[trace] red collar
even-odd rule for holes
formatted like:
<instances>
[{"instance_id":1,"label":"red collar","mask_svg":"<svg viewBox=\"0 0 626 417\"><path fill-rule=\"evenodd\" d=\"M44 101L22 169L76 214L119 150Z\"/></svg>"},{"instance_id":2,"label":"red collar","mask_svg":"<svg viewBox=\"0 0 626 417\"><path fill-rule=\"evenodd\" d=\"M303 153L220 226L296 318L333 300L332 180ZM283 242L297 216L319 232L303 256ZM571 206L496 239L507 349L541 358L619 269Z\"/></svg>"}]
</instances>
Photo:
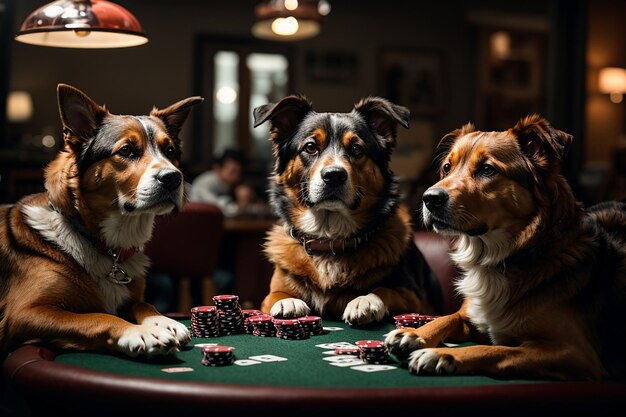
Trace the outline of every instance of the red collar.
<instances>
[{"instance_id":1,"label":"red collar","mask_svg":"<svg viewBox=\"0 0 626 417\"><path fill-rule=\"evenodd\" d=\"M100 253L111 256L118 262L122 262L132 257L138 252L137 248L122 248L124 249L117 248L113 249L108 247L104 241L101 240L95 243L96 248Z\"/></svg>"},{"instance_id":2,"label":"red collar","mask_svg":"<svg viewBox=\"0 0 626 417\"><path fill-rule=\"evenodd\" d=\"M305 250L309 255L313 255L324 252L329 252L335 255L340 253L357 249L364 242L368 241L369 237L372 232L354 236L343 239L320 239L297 232L293 227L291 227L289 233L291 237L300 242L303 246Z\"/></svg>"}]
</instances>

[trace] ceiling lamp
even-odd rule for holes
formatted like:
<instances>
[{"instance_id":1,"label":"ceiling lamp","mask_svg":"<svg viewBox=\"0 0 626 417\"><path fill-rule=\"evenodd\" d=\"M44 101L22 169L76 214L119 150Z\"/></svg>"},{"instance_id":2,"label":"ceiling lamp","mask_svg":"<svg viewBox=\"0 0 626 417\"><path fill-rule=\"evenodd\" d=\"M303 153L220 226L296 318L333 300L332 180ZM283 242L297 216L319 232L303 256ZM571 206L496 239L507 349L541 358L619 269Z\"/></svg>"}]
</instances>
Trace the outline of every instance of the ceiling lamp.
<instances>
[{"instance_id":1,"label":"ceiling lamp","mask_svg":"<svg viewBox=\"0 0 626 417\"><path fill-rule=\"evenodd\" d=\"M101 0L56 0L36 10L25 19L15 39L24 43L43 46L74 48L118 48L135 46L147 43L148 40L139 22L129 11L118 5L109 1Z\"/></svg>"},{"instance_id":2,"label":"ceiling lamp","mask_svg":"<svg viewBox=\"0 0 626 417\"><path fill-rule=\"evenodd\" d=\"M291 41L301 40L313 37L319 34L321 25L325 17L330 11L330 4L325 0L266 0L257 5L255 9L256 21L252 28L252 33L255 37L268 40Z\"/></svg>"}]
</instances>

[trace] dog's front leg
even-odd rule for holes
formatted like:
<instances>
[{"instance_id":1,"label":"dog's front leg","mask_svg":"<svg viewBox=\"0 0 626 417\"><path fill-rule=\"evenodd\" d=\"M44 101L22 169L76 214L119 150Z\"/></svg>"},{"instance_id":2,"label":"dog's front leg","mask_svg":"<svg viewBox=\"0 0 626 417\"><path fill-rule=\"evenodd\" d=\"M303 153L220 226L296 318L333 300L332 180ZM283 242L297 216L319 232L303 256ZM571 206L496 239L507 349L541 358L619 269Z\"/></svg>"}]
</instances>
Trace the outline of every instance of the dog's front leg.
<instances>
[{"instance_id":1,"label":"dog's front leg","mask_svg":"<svg viewBox=\"0 0 626 417\"><path fill-rule=\"evenodd\" d=\"M21 309L19 315L14 315L9 332L11 340L17 343L42 343L53 348L79 350L104 350L121 352L133 357L139 356L150 357L170 354L178 350L180 343L170 330L163 327L133 324L114 315L102 313L75 313L67 311L55 306L38 306Z\"/></svg>"},{"instance_id":2,"label":"dog's front leg","mask_svg":"<svg viewBox=\"0 0 626 417\"><path fill-rule=\"evenodd\" d=\"M171 332L181 346L186 345L191 339L191 335L186 326L179 322L164 316L157 311L155 307L148 303L144 302L137 302L132 304L128 308L128 317L132 319L133 322L146 326L156 326Z\"/></svg>"},{"instance_id":3,"label":"dog's front leg","mask_svg":"<svg viewBox=\"0 0 626 417\"><path fill-rule=\"evenodd\" d=\"M390 352L402 359L406 359L411 352L419 349L436 347L446 339L451 339L457 342L461 342L477 340L478 336L477 331L470 323L465 314L465 306L462 306L460 310L453 314L440 317L416 329L412 328L404 328L395 330L387 335L385 342Z\"/></svg>"},{"instance_id":4,"label":"dog's front leg","mask_svg":"<svg viewBox=\"0 0 626 417\"><path fill-rule=\"evenodd\" d=\"M515 347L478 345L458 348L429 348L414 351L410 356L408 364L409 371L416 374L461 375L479 374L502 378L594 379L602 378L603 370L601 364L590 361L572 345L547 341L533 341Z\"/></svg>"},{"instance_id":5,"label":"dog's front leg","mask_svg":"<svg viewBox=\"0 0 626 417\"><path fill-rule=\"evenodd\" d=\"M426 313L430 312L430 308L425 305L417 296L413 291L405 288L391 288L379 287L364 295L359 295L355 293L345 292L340 295L334 303L337 309L341 309L339 314L348 323L354 325L363 325L382 321L386 315L413 312L421 312Z\"/></svg>"},{"instance_id":6,"label":"dog's front leg","mask_svg":"<svg viewBox=\"0 0 626 417\"><path fill-rule=\"evenodd\" d=\"M269 314L275 317L300 317L309 314L310 309L306 302L292 295L292 291L286 283L286 274L281 268L276 268L272 277L270 284L270 291L261 304L261 309L264 313Z\"/></svg>"}]
</instances>

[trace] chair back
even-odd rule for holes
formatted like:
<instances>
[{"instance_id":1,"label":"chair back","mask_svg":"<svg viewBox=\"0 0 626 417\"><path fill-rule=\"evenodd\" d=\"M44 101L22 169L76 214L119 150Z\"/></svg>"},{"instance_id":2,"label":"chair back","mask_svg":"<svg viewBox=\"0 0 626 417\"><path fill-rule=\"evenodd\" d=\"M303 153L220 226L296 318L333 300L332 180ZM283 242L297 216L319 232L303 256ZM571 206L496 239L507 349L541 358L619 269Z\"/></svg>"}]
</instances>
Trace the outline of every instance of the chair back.
<instances>
[{"instance_id":1,"label":"chair back","mask_svg":"<svg viewBox=\"0 0 626 417\"><path fill-rule=\"evenodd\" d=\"M453 263L449 255L450 250L449 243L445 238L435 232L425 231L414 231L414 238L415 244L422 254L431 270L438 280L441 291L442 301L442 314L450 314L456 312L459 308L462 302L461 298L456 292L452 281L459 276L459 271Z\"/></svg>"},{"instance_id":2,"label":"chair back","mask_svg":"<svg viewBox=\"0 0 626 417\"><path fill-rule=\"evenodd\" d=\"M157 216L152 237L145 248L145 253L150 257L153 270L177 277L204 277L213 275L219 253L220 243L222 238L224 217L221 211L217 206L205 203L187 202L180 213L161 216Z\"/></svg>"}]
</instances>

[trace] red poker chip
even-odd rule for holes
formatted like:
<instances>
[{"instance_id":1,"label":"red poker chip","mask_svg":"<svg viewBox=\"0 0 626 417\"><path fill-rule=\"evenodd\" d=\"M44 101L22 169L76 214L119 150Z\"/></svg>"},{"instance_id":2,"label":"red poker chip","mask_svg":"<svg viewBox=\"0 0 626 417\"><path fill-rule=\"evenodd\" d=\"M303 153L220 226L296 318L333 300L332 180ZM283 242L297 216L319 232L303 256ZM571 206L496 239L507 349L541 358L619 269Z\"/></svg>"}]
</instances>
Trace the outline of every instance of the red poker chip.
<instances>
[{"instance_id":1,"label":"red poker chip","mask_svg":"<svg viewBox=\"0 0 626 417\"><path fill-rule=\"evenodd\" d=\"M218 345L216 346L204 346L202 350L205 353L229 353L233 352L236 348L229 346Z\"/></svg>"},{"instance_id":2,"label":"red poker chip","mask_svg":"<svg viewBox=\"0 0 626 417\"><path fill-rule=\"evenodd\" d=\"M319 322L321 321L321 317L315 316L305 316L301 317L299 317L296 319L300 322L309 323L314 323Z\"/></svg>"},{"instance_id":3,"label":"red poker chip","mask_svg":"<svg viewBox=\"0 0 626 417\"><path fill-rule=\"evenodd\" d=\"M403 314L394 316L394 320L416 320L420 319L421 315L417 313L407 313Z\"/></svg>"},{"instance_id":4,"label":"red poker chip","mask_svg":"<svg viewBox=\"0 0 626 417\"><path fill-rule=\"evenodd\" d=\"M296 319L273 319L273 323L276 325L283 326L293 326L298 325L301 323Z\"/></svg>"},{"instance_id":5,"label":"red poker chip","mask_svg":"<svg viewBox=\"0 0 626 417\"><path fill-rule=\"evenodd\" d=\"M217 308L214 306L198 306L191 308L191 313L217 313Z\"/></svg>"},{"instance_id":6,"label":"red poker chip","mask_svg":"<svg viewBox=\"0 0 626 417\"><path fill-rule=\"evenodd\" d=\"M217 295L212 298L214 302L215 301L234 301L239 300L239 297L237 295L233 295L226 294L222 295Z\"/></svg>"},{"instance_id":7,"label":"red poker chip","mask_svg":"<svg viewBox=\"0 0 626 417\"><path fill-rule=\"evenodd\" d=\"M252 316L248 318L249 321L253 323L258 323L260 322L265 323L269 323L273 322L273 318L271 316L267 315L255 315L257 316Z\"/></svg>"},{"instance_id":8,"label":"red poker chip","mask_svg":"<svg viewBox=\"0 0 626 417\"><path fill-rule=\"evenodd\" d=\"M358 347L362 347L365 346L374 348L377 347L383 347L385 346L383 341L377 340L360 340L355 343Z\"/></svg>"}]
</instances>

